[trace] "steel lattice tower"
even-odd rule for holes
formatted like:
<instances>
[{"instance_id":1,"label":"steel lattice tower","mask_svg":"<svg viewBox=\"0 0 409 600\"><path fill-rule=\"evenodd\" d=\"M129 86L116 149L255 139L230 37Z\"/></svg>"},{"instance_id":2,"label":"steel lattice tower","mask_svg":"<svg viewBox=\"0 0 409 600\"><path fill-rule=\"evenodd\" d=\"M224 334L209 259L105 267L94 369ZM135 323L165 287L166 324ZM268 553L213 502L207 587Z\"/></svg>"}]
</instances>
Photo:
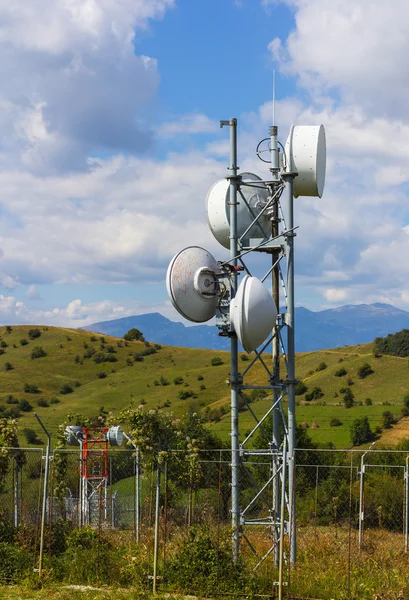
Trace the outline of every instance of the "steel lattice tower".
<instances>
[{"instance_id":1,"label":"steel lattice tower","mask_svg":"<svg viewBox=\"0 0 409 600\"><path fill-rule=\"evenodd\" d=\"M233 558L238 560L240 540L245 540L253 552L257 554L247 532L257 525L269 528L272 534L272 544L264 556L258 556L258 566L272 553L279 564L281 579L284 556L284 536L290 534L290 560L294 563L296 554L295 505L295 382L294 325L294 256L293 181L297 173L291 171L291 164L284 165L280 157L276 125L270 128L269 149L270 177L264 181L246 182L246 186L253 186L256 192L261 185L269 189L269 200L262 212L254 216L253 223L244 234L239 237L237 231L237 207L239 202L245 202L250 213L251 208L241 190L242 181L237 164L237 119L220 122L221 127L228 126L230 130L230 173L228 177L230 200L230 259L222 264L222 274L218 276L219 284L230 291L221 299L216 315L216 325L222 330L221 334L230 336L231 350L230 379L231 393L232 508ZM252 275L246 258L251 254L272 257L261 281L271 281L271 292L279 313L270 337L240 373L238 357L238 339L229 319L229 307L237 291L239 271ZM264 415L258 417L246 398L245 391L255 389L267 390L272 403ZM260 486L252 477L246 465L247 461L255 460L261 456L270 464L270 472L264 484ZM260 218L265 213L270 217L271 229L264 232L264 239L247 240L247 246L244 242L247 232ZM244 440L240 440L239 401L253 418L254 425ZM243 506L240 499L240 490L243 471L252 480L254 491L252 499ZM249 514L253 505L263 497L269 499L269 508L265 515L252 518ZM262 450L252 448L251 443L260 429L269 441ZM263 376L255 385L248 383L248 377L256 365L261 365ZM285 367L285 376L280 373L280 354ZM280 311L280 288L285 309ZM265 430L272 416L272 430Z\"/></svg>"}]
</instances>

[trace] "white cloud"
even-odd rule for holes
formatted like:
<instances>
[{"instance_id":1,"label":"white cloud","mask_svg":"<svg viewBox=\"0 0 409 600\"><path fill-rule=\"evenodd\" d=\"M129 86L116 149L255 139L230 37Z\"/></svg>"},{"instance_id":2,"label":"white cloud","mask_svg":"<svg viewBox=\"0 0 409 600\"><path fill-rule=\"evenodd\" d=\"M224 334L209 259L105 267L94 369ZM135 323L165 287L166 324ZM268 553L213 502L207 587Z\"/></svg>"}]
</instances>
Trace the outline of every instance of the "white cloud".
<instances>
[{"instance_id":1,"label":"white cloud","mask_svg":"<svg viewBox=\"0 0 409 600\"><path fill-rule=\"evenodd\" d=\"M397 0L393 3L386 3L381 0L362 0L358 2L351 0L286 0L295 11L295 28L286 40L273 40L270 46L276 60L280 60L286 73L299 77L301 84L313 94L327 91L339 93L343 101L364 106L369 113L393 117L406 115L409 89L409 73L405 66L405 58L409 51L409 40L407 33L409 22L409 4L404 0Z\"/></svg>"},{"instance_id":2,"label":"white cloud","mask_svg":"<svg viewBox=\"0 0 409 600\"><path fill-rule=\"evenodd\" d=\"M156 61L149 57L135 55L133 42L138 28L146 28L151 19L160 18L174 5L174 0L71 0L67 2L63 0L15 0L0 5L0 76L2 83L0 94L0 121L5 152L1 157L0 164L19 164L34 172L47 174L86 167L86 159L89 154L102 151L143 151L151 142L149 106L154 100L159 79Z\"/></svg>"},{"instance_id":3,"label":"white cloud","mask_svg":"<svg viewBox=\"0 0 409 600\"><path fill-rule=\"evenodd\" d=\"M348 295L347 290L338 288L328 288L330 289L323 290L323 295L327 301L332 302L337 302L335 303L343 302L347 299Z\"/></svg>"},{"instance_id":4,"label":"white cloud","mask_svg":"<svg viewBox=\"0 0 409 600\"><path fill-rule=\"evenodd\" d=\"M172 137L176 135L186 135L206 133L214 133L219 127L218 122L210 119L206 115L200 114L188 114L182 116L177 120L161 124L157 129L157 137Z\"/></svg>"},{"instance_id":5,"label":"white cloud","mask_svg":"<svg viewBox=\"0 0 409 600\"><path fill-rule=\"evenodd\" d=\"M0 295L0 325L13 324L34 324L49 325L78 328L97 322L152 312L160 312L171 319L175 319L175 315L168 302L149 304L134 302L121 303L105 300L85 304L79 299L69 302L66 306L45 310L36 310L29 307L24 303L11 296Z\"/></svg>"}]
</instances>

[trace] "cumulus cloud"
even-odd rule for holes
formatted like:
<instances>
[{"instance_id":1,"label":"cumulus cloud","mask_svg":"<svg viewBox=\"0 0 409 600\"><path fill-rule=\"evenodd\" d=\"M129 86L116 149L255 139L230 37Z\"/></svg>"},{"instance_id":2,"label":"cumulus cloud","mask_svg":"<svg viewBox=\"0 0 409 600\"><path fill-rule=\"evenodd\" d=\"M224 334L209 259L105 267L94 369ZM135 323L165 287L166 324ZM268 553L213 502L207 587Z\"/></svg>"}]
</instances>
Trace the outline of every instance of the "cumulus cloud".
<instances>
[{"instance_id":1,"label":"cumulus cloud","mask_svg":"<svg viewBox=\"0 0 409 600\"><path fill-rule=\"evenodd\" d=\"M409 23L409 4L404 0L397 0L392 4L376 0L363 0L358 3L353 0L285 0L295 11L295 27L286 40L274 39L269 46L286 72L299 78L303 87L314 93L327 91L339 93L343 101L364 106L366 111L393 117L406 115L407 100L409 89L409 76L404 59L409 50L407 31Z\"/></svg>"},{"instance_id":2,"label":"cumulus cloud","mask_svg":"<svg viewBox=\"0 0 409 600\"><path fill-rule=\"evenodd\" d=\"M162 17L166 9L172 7L174 0L104 0L100 2L77 0L66 2L62 0L17 0L0 6L0 76L3 84L0 93L0 120L6 152L2 157L3 163L23 166L33 172L47 174L86 167L86 159L89 154L102 151L119 151L137 152L148 148L152 138L146 106L154 100L159 79L156 61L151 57L135 55L133 42L139 28L145 28L151 19Z\"/></svg>"},{"instance_id":3,"label":"cumulus cloud","mask_svg":"<svg viewBox=\"0 0 409 600\"><path fill-rule=\"evenodd\" d=\"M330 302L354 302L387 301L409 308L406 279L408 275L404 258L409 253L407 185L409 180L407 139L409 131L409 119L406 108L409 94L409 77L405 61L409 43L406 33L409 23L409 5L402 0L392 5L376 0L365 0L357 4L351 0L282 0L294 13L294 28L287 37L273 39L269 46L272 58L282 72L296 78L301 94L277 104L277 113L285 131L291 122L302 124L325 123L328 153L326 190L322 199L299 198L296 203L296 219L300 227L297 233L297 263L301 285L312 286ZM267 123L271 114L271 103L266 103L253 118ZM393 22L393 36L383 34ZM280 0L263 0L265 6L276 4Z\"/></svg>"},{"instance_id":4,"label":"cumulus cloud","mask_svg":"<svg viewBox=\"0 0 409 600\"><path fill-rule=\"evenodd\" d=\"M343 302L345 301L348 295L347 290L343 289L335 288L329 288L325 290L324 289L323 294L326 300L330 302L337 302L335 303Z\"/></svg>"},{"instance_id":5,"label":"cumulus cloud","mask_svg":"<svg viewBox=\"0 0 409 600\"><path fill-rule=\"evenodd\" d=\"M188 114L182 116L176 120L161 124L157 129L157 137L172 137L176 135L183 135L207 133L213 133L218 130L218 125L217 121L209 119L205 114Z\"/></svg>"},{"instance_id":6,"label":"cumulus cloud","mask_svg":"<svg viewBox=\"0 0 409 600\"><path fill-rule=\"evenodd\" d=\"M60 326L78 328L97 322L125 317L133 315L154 312L160 312L164 315L174 319L174 311L171 310L169 302L153 304L145 304L133 301L122 303L106 300L84 304L81 299L73 300L63 307L57 307L46 310L38 310L31 308L24 303L11 296L0 295L0 325L36 324Z\"/></svg>"}]
</instances>

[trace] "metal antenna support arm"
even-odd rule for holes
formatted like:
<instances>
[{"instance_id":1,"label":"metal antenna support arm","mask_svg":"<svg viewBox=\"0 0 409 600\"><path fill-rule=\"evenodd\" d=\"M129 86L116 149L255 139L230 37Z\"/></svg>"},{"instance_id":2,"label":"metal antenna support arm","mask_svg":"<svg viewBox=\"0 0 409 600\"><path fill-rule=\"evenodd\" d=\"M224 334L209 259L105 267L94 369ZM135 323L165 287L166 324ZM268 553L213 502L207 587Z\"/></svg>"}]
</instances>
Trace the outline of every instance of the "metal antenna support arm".
<instances>
[{"instance_id":1,"label":"metal antenna support arm","mask_svg":"<svg viewBox=\"0 0 409 600\"><path fill-rule=\"evenodd\" d=\"M44 538L45 530L46 511L48 488L49 469L51 440L51 435L46 428L37 413L34 413L34 415L47 437L47 443L45 461L45 469L44 480L43 497L42 510L41 525L40 542L39 561L39 565L38 569L40 578L42 577L43 569Z\"/></svg>"}]
</instances>

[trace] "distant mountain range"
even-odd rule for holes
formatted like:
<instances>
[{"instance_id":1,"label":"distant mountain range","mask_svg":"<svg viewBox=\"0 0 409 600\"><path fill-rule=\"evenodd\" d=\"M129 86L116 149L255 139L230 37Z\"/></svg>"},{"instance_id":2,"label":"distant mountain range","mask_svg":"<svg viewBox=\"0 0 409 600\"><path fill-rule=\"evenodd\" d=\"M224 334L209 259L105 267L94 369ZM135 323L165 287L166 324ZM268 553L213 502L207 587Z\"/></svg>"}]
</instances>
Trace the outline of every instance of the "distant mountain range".
<instances>
[{"instance_id":1,"label":"distant mountain range","mask_svg":"<svg viewBox=\"0 0 409 600\"><path fill-rule=\"evenodd\" d=\"M377 336L383 336L409 327L409 313L387 304L376 303L374 304L348 305L316 312L300 307L296 308L295 314L296 332L296 352L302 352L370 342ZM142 331L147 340L166 345L221 350L229 350L229 341L225 338L218 336L218 330L215 326L201 325L187 327L179 322L173 322L158 313L149 313L96 323L83 328L87 330L104 334L121 337L130 329L134 327Z\"/></svg>"}]
</instances>

